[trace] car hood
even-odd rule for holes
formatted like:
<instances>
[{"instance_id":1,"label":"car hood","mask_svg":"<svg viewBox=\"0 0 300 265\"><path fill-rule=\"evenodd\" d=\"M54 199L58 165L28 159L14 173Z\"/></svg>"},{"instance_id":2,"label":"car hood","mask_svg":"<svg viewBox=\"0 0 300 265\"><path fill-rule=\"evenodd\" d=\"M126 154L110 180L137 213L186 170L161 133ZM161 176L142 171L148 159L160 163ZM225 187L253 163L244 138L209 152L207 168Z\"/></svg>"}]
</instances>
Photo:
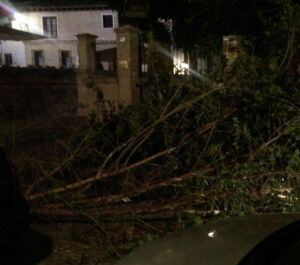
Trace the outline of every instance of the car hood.
<instances>
[{"instance_id":1,"label":"car hood","mask_svg":"<svg viewBox=\"0 0 300 265\"><path fill-rule=\"evenodd\" d=\"M278 230L300 219L300 213L290 213L286 214L263 214L251 216L230 218L214 222L210 222L198 228L189 229L173 235L167 236L163 238L146 244L140 247L136 250L117 263L117 265L212 265L236 265L260 242Z\"/></svg>"}]
</instances>

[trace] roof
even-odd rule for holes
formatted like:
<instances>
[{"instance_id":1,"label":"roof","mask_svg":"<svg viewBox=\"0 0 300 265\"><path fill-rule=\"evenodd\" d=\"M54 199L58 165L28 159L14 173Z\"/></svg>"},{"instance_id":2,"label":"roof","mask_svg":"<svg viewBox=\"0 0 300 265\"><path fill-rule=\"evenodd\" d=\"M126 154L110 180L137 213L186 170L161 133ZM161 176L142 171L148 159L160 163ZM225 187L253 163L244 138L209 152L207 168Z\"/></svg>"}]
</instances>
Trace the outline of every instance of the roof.
<instances>
[{"instance_id":1,"label":"roof","mask_svg":"<svg viewBox=\"0 0 300 265\"><path fill-rule=\"evenodd\" d=\"M83 0L24 0L26 1L18 0L13 0L12 3L18 10L23 11L32 11L36 12L41 11L56 11L79 10L89 10L110 9L107 5L103 4L101 1L97 0L89 0L88 2Z\"/></svg>"},{"instance_id":2,"label":"roof","mask_svg":"<svg viewBox=\"0 0 300 265\"><path fill-rule=\"evenodd\" d=\"M3 26L0 26L0 40L7 40L22 41L31 40L44 39L45 37L41 35L31 33L22 31L7 27Z\"/></svg>"}]
</instances>

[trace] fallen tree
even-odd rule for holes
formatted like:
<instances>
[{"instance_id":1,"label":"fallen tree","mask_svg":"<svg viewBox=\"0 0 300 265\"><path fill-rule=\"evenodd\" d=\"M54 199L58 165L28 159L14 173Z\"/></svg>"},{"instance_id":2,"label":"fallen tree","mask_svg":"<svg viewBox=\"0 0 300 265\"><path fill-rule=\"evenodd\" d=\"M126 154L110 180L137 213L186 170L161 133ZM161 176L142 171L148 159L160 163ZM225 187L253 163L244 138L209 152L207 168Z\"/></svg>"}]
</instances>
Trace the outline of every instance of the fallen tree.
<instances>
[{"instance_id":1,"label":"fallen tree","mask_svg":"<svg viewBox=\"0 0 300 265\"><path fill-rule=\"evenodd\" d=\"M99 219L126 216L147 216L158 213L162 217L164 212L192 213L233 215L298 209L297 202L299 193L298 140L296 133L299 129L298 106L293 97L280 91L278 95L266 92L270 86L274 86L277 81L274 75L265 83L257 88L258 76L254 81L252 76L242 76L240 81L233 73L237 70L235 64L220 81L206 83L191 77L177 77L167 73L151 75L146 85L149 92L140 105L127 108L118 113L113 113L100 122L97 117L91 121L91 127L63 144L66 151L60 162L48 170L42 170L44 174L27 186L26 196L36 214L62 218L80 218L89 215ZM241 67L254 58L242 56L235 63ZM264 67L263 62L256 67Z\"/></svg>"},{"instance_id":2,"label":"fallen tree","mask_svg":"<svg viewBox=\"0 0 300 265\"><path fill-rule=\"evenodd\" d=\"M112 112L103 108L107 102L103 102L103 97L99 96L99 111L91 115L90 127L80 130L76 129L68 140L58 142L62 151L47 161L35 161L34 173L24 185L25 193L32 206L33 212L50 216L92 217L98 219L127 216L163 216L163 212L170 213L189 213L206 215L240 215L261 212L270 212L295 211L299 210L300 176L299 61L299 9L297 5L283 0L280 14L272 18L276 23L265 20L264 28L259 36L243 37L239 49L239 56L230 65L221 63L207 78L199 78L200 74L187 76L175 75L169 65L162 67L163 61L159 61L159 71L155 72L157 62L152 53L149 57L150 73L141 85L143 89L143 97L138 105L121 108L119 112ZM266 42L270 44L266 50ZM260 47L257 53L255 47ZM278 34L282 36L279 41Z\"/></svg>"}]
</instances>

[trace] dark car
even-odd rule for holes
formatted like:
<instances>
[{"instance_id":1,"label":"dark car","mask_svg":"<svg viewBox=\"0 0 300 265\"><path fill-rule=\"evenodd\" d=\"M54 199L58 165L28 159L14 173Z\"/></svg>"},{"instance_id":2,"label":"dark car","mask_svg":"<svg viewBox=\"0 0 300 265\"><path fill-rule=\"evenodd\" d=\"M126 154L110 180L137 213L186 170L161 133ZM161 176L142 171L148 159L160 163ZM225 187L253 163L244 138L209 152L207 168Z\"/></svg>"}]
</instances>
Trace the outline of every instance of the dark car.
<instances>
[{"instance_id":1,"label":"dark car","mask_svg":"<svg viewBox=\"0 0 300 265\"><path fill-rule=\"evenodd\" d=\"M51 252L51 241L45 236L35 231L30 228L30 216L28 204L22 195L19 186L19 182L13 166L10 160L2 148L0 146L0 265L28 265L37 263L45 257Z\"/></svg>"},{"instance_id":2,"label":"dark car","mask_svg":"<svg viewBox=\"0 0 300 265\"><path fill-rule=\"evenodd\" d=\"M261 214L250 216L231 218L213 222L209 222L201 227L183 231L178 234L172 235L149 243L142 246L117 263L117 265L300 265L300 213L291 213L289 214Z\"/></svg>"}]
</instances>

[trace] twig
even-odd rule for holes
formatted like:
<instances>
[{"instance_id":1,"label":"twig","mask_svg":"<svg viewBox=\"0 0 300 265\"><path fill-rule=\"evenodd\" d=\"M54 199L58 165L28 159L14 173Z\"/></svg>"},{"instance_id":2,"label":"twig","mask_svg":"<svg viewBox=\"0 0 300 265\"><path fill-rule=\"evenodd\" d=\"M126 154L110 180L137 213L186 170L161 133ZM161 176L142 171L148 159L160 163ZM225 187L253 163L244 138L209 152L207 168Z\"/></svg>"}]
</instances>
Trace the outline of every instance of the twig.
<instances>
[{"instance_id":1,"label":"twig","mask_svg":"<svg viewBox=\"0 0 300 265\"><path fill-rule=\"evenodd\" d=\"M32 193L36 186L45 181L49 179L59 172L74 160L78 155L82 153L89 148L89 143L85 143L90 139L90 133L87 133L86 135L80 143L77 149L61 163L53 169L47 174L38 179L32 183L25 193L26 198L27 197L30 197L31 192ZM84 147L84 144L86 144L86 145Z\"/></svg>"},{"instance_id":2,"label":"twig","mask_svg":"<svg viewBox=\"0 0 300 265\"><path fill-rule=\"evenodd\" d=\"M151 225L144 221L139 217L135 217L135 219L144 225L152 230L161 234L163 234L165 233L161 230Z\"/></svg>"},{"instance_id":3,"label":"twig","mask_svg":"<svg viewBox=\"0 0 300 265\"><path fill-rule=\"evenodd\" d=\"M115 254L120 260L121 256L116 249L113 244L110 236L107 232L100 224L96 218L89 214L84 211L75 209L74 208L70 203L66 202L65 202L67 206L68 206L77 212L78 214L88 218L89 219L94 222L94 223L99 230L105 235L110 246L110 247Z\"/></svg>"},{"instance_id":4,"label":"twig","mask_svg":"<svg viewBox=\"0 0 300 265\"><path fill-rule=\"evenodd\" d=\"M38 193L27 197L27 199L31 201L51 195L55 195L79 188L106 178L115 176L129 171L135 169L148 163L161 157L169 154L174 151L174 148L170 148L168 149L163 151L147 158L143 160L131 165L114 172L110 173L102 173L102 171L97 171L99 172L95 176L81 181L66 185L63 187L57 188L43 192Z\"/></svg>"},{"instance_id":5,"label":"twig","mask_svg":"<svg viewBox=\"0 0 300 265\"><path fill-rule=\"evenodd\" d=\"M154 122L147 127L142 130L135 138L131 144L130 144L125 151L129 151L131 146L136 147L137 143L140 141L140 137L143 142L144 138L143 135L147 134L149 135L145 138L150 137L152 129L166 120L173 115L190 107L204 98L220 90L222 88L218 87L217 87L199 95L179 105L172 110L167 113L161 113L164 115L162 115ZM122 157L127 154L125 153L127 152L123 152ZM117 165L118 165L121 158L119 158L118 161Z\"/></svg>"}]
</instances>

